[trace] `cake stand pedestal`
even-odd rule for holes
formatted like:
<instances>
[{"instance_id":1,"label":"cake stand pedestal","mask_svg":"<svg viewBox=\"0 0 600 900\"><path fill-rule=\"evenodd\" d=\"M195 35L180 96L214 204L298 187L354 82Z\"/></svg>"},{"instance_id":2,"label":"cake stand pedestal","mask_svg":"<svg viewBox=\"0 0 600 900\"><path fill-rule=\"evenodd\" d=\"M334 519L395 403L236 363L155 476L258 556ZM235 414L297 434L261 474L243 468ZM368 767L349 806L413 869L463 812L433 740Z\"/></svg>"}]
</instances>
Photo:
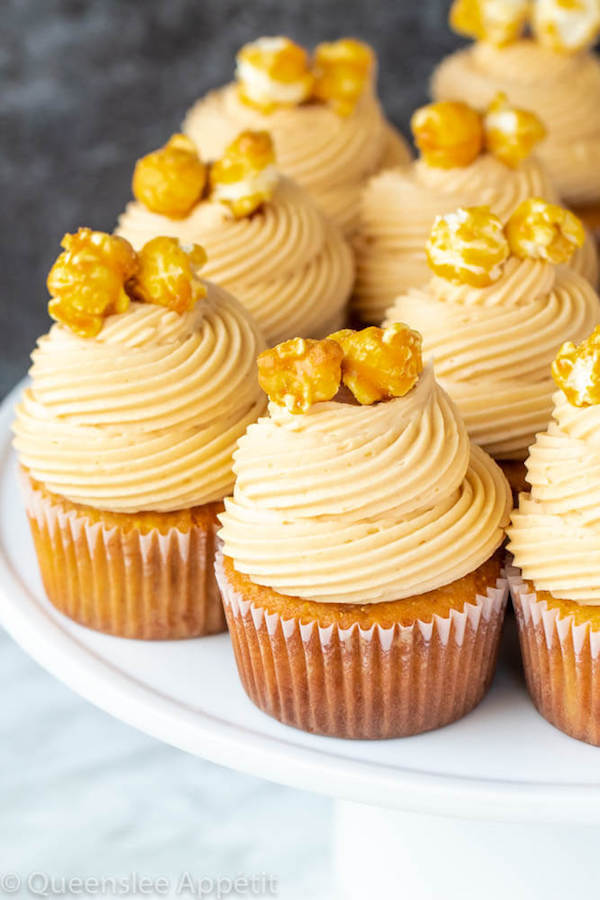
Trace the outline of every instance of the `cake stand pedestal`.
<instances>
[{"instance_id":1,"label":"cake stand pedestal","mask_svg":"<svg viewBox=\"0 0 600 900\"><path fill-rule=\"evenodd\" d=\"M337 799L334 860L339 900L405 896L411 900L464 900L468 898L534 900L597 895L596 857L600 824L600 750L568 738L545 722L534 710L523 684L513 620L508 621L496 679L487 697L472 714L444 729L398 741L346 741L310 735L281 725L254 708L241 689L227 635L180 642L147 643L114 638L81 628L56 612L44 597L27 523L20 500L9 430L17 388L0 409L0 622L37 662L81 695L118 718L159 739L211 761L290 786L326 794Z\"/></svg>"},{"instance_id":2,"label":"cake stand pedestal","mask_svg":"<svg viewBox=\"0 0 600 900\"><path fill-rule=\"evenodd\" d=\"M598 828L558 824L498 822L445 817L373 807L346 801L337 801L334 838L334 873L339 900L384 899L393 895L418 900L540 900L557 900L572 896L595 897L598 889L598 879L594 861L598 843Z\"/></svg>"}]
</instances>

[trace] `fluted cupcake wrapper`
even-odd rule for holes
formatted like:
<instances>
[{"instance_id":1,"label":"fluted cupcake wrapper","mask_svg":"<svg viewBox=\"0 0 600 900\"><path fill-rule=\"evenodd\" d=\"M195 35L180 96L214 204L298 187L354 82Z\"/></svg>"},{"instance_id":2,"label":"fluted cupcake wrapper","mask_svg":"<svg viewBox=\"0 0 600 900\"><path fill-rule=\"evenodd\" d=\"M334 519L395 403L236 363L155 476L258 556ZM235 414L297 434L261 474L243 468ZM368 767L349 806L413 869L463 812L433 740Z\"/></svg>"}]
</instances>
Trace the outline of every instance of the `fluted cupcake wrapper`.
<instances>
[{"instance_id":1,"label":"fluted cupcake wrapper","mask_svg":"<svg viewBox=\"0 0 600 900\"><path fill-rule=\"evenodd\" d=\"M357 625L347 629L332 625L325 627L269 613L244 598L229 582L224 571L222 554L218 551L215 566L241 682L251 700L263 711L284 723L314 733L346 738L375 739L407 736L440 727L462 717L481 701L493 677L508 591L507 581L500 579L484 596L478 595L460 611L452 611L448 617L433 616L432 622L417 621L409 626L397 625L387 628L375 625L366 631Z\"/></svg>"},{"instance_id":2,"label":"fluted cupcake wrapper","mask_svg":"<svg viewBox=\"0 0 600 900\"><path fill-rule=\"evenodd\" d=\"M577 739L600 746L600 631L592 629L590 623L577 624L573 615L562 615L559 609L549 609L546 601L537 596L522 579L520 569L512 568L507 571L516 616L527 687L537 709L543 717L560 730Z\"/></svg>"},{"instance_id":3,"label":"fluted cupcake wrapper","mask_svg":"<svg viewBox=\"0 0 600 900\"><path fill-rule=\"evenodd\" d=\"M177 639L217 633L227 629L213 567L217 520L194 526L186 532L172 528L164 534L155 529L143 534L134 528L106 527L100 522L88 520L80 511L65 510L31 486L26 475L22 479L24 498L45 591L50 601L59 611L82 625L117 636L144 639Z\"/></svg>"}]
</instances>

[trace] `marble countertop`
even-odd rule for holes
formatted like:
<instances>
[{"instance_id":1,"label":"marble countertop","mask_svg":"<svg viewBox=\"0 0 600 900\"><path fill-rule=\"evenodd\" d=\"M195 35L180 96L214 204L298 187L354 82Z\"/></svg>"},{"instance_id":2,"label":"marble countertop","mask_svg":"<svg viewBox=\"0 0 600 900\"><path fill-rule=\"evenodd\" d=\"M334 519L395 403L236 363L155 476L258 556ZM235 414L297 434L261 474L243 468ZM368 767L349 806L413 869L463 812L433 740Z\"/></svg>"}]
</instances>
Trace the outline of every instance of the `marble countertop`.
<instances>
[{"instance_id":1,"label":"marble countertop","mask_svg":"<svg viewBox=\"0 0 600 900\"><path fill-rule=\"evenodd\" d=\"M324 900L331 896L329 862L332 801L245 776L195 758L142 734L87 703L40 668L0 629L0 705L3 711L0 750L0 795L3 799L0 820L1 872L17 873L23 880L31 871L57 876L126 876L133 872L153 878L163 876L174 884L185 873L212 879L266 874L275 877L282 900Z\"/></svg>"}]
</instances>

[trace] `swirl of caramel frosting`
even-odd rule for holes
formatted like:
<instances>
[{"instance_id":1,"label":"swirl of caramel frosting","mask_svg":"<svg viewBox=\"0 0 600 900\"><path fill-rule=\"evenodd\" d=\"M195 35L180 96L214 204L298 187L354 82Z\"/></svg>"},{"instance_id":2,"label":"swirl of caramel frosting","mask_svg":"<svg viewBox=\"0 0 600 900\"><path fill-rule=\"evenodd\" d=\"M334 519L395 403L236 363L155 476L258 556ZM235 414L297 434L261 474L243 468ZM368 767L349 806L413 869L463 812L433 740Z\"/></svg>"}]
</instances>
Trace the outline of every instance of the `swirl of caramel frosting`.
<instances>
[{"instance_id":1,"label":"swirl of caramel frosting","mask_svg":"<svg viewBox=\"0 0 600 900\"><path fill-rule=\"evenodd\" d=\"M431 366L426 367L415 387L405 396L365 407L332 401L315 404L301 416L271 402L268 415L249 428L235 453L236 486L221 517L224 552L233 559L236 568L256 582L288 595L324 602L372 603L405 598L445 585L474 570L491 556L502 540L511 504L508 486L496 464L479 448L470 443L464 426L447 394L435 383Z\"/></svg>"},{"instance_id":2,"label":"swirl of caramel frosting","mask_svg":"<svg viewBox=\"0 0 600 900\"><path fill-rule=\"evenodd\" d=\"M531 580L537 589L549 591L555 598L571 600L583 605L600 605L600 519L598 512L600 497L600 406L575 407L570 404L562 391L556 391L553 397L552 418L547 428L537 435L526 464L531 491L520 495L518 509L514 511L509 532L509 548L527 580Z\"/></svg>"},{"instance_id":3,"label":"swirl of caramel frosting","mask_svg":"<svg viewBox=\"0 0 600 900\"><path fill-rule=\"evenodd\" d=\"M483 154L468 166L449 169L437 168L419 159L409 166L384 172L370 180L363 194L360 227L354 240L357 270L354 303L356 310L363 321L379 323L395 297L409 289L425 285L430 277L424 250L435 216L446 214L461 206L486 205L505 223L522 201L530 197L541 197L554 203L558 198L544 168L533 158L529 158L515 168L510 168L490 154ZM593 240L589 236L583 247L574 253L568 264L595 285L598 277L598 260Z\"/></svg>"},{"instance_id":4,"label":"swirl of caramel frosting","mask_svg":"<svg viewBox=\"0 0 600 900\"><path fill-rule=\"evenodd\" d=\"M497 458L524 459L536 433L545 428L551 413L554 387L550 372L550 365L560 345L566 340L581 341L600 320L600 305L598 297L587 281L566 266L555 266L542 260L511 257L505 265L501 278L485 289L453 284L435 276L425 289L409 291L397 298L387 313L387 321L406 321L422 333L424 355L435 358L436 376L458 406L473 440Z\"/></svg>"},{"instance_id":5,"label":"swirl of caramel frosting","mask_svg":"<svg viewBox=\"0 0 600 900\"><path fill-rule=\"evenodd\" d=\"M483 109L499 91L505 92L511 102L537 111L548 130L548 137L540 146L538 152L564 202L582 206L600 201L600 62L593 53L584 51L573 54L558 53L530 39L524 39L499 48L484 42L474 44L447 57L437 68L432 79L432 92L436 99L461 99Z\"/></svg>"},{"instance_id":6,"label":"swirl of caramel frosting","mask_svg":"<svg viewBox=\"0 0 600 900\"><path fill-rule=\"evenodd\" d=\"M289 179L281 177L271 200L265 203L251 216L236 219L222 203L211 201L200 202L185 219L172 219L152 213L139 203L131 202L119 219L117 233L129 240L136 249L158 234L166 234L177 238L183 243L199 243L205 248L208 259L202 274L233 293L255 318L269 343L276 343L293 335L321 337L341 326L354 277L354 268L351 250L336 226L329 223L305 191Z\"/></svg>"},{"instance_id":7,"label":"swirl of caramel frosting","mask_svg":"<svg viewBox=\"0 0 600 900\"><path fill-rule=\"evenodd\" d=\"M237 440L264 410L265 400L257 380L255 356L265 347L261 334L241 305L222 289L207 282L207 296L183 315L156 304L132 302L127 312L106 317L102 330L94 337L82 338L58 324L39 340L32 357L31 380L17 409L14 444L21 462L33 478L53 492L74 502L113 512L172 511L219 500L233 488L232 457Z\"/></svg>"},{"instance_id":8,"label":"swirl of caramel frosting","mask_svg":"<svg viewBox=\"0 0 600 900\"><path fill-rule=\"evenodd\" d=\"M273 138L279 169L309 191L326 214L347 234L354 230L357 223L361 187L366 179L381 168L406 163L411 157L404 139L385 119L372 87L367 88L351 115L342 118L329 106L319 103L309 103L291 107L282 107L265 114L243 102L234 83L208 94L194 105L188 113L183 128L196 144L205 159L216 159L232 139L243 129L268 130Z\"/></svg>"}]
</instances>

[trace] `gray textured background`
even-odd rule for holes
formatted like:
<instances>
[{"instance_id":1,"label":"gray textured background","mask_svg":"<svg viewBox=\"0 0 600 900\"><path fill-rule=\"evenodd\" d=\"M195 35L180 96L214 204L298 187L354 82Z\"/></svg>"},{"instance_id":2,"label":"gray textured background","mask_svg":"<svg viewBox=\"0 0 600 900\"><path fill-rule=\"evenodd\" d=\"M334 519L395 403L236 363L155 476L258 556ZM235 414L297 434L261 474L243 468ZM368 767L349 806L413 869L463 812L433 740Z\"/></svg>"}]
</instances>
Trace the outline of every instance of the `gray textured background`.
<instances>
[{"instance_id":1,"label":"gray textured background","mask_svg":"<svg viewBox=\"0 0 600 900\"><path fill-rule=\"evenodd\" d=\"M447 0L220 0L2 0L0 7L0 100L1 261L0 396L20 378L28 366L28 355L36 337L47 329L45 278L63 233L84 224L109 231L130 195L130 178L134 159L157 146L178 127L188 106L203 92L231 78L233 55L240 44L261 34L285 33L307 45L349 34L370 41L379 53L381 93L390 118L404 128L411 110L426 98L426 81L435 62L459 42L446 28Z\"/></svg>"}]
</instances>

